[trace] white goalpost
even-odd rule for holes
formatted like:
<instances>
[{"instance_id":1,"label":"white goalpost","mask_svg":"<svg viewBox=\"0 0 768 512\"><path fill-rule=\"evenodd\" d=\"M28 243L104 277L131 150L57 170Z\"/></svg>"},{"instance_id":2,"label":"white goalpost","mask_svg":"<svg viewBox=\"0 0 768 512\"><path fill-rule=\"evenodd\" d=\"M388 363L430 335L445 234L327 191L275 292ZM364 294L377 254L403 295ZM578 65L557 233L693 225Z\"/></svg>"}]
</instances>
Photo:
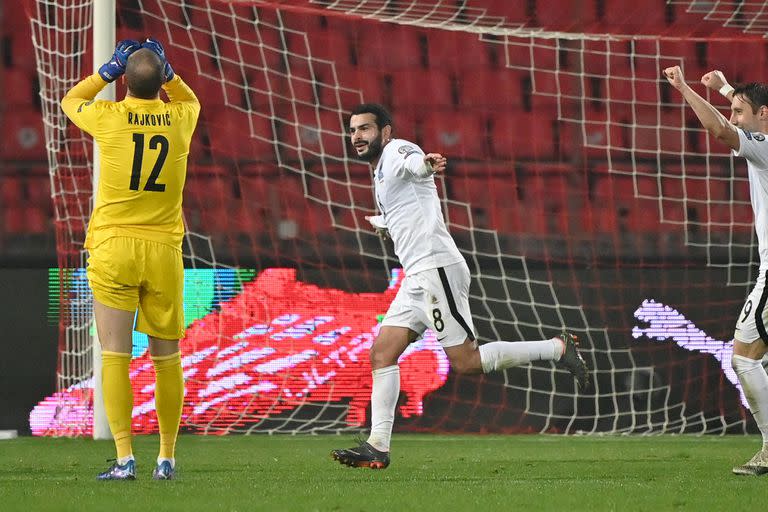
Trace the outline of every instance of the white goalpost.
<instances>
[{"instance_id":1,"label":"white goalpost","mask_svg":"<svg viewBox=\"0 0 768 512\"><path fill-rule=\"evenodd\" d=\"M93 70L97 71L103 63L108 61L114 51L116 40L116 0L100 0L93 3ZM103 393L101 363L101 348L98 338L98 331L92 327L93 367L93 439L112 439L103 400ZM97 144L94 140L93 157L93 180L94 202L99 178L99 149ZM116 97L114 84L110 84L99 93L96 98L115 101ZM95 327L95 316L92 323Z\"/></svg>"}]
</instances>

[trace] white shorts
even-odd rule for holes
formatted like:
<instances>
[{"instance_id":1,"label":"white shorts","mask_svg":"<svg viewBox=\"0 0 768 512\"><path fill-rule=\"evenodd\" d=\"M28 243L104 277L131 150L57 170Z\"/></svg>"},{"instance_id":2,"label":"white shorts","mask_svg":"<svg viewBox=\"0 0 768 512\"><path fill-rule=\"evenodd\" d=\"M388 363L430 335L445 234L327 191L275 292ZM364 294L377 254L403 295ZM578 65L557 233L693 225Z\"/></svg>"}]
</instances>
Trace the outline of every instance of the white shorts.
<instances>
[{"instance_id":1,"label":"white shorts","mask_svg":"<svg viewBox=\"0 0 768 512\"><path fill-rule=\"evenodd\" d=\"M761 339L768 344L768 332L766 332L766 322L768 318L766 303L768 300L768 290L766 290L766 279L768 279L768 270L758 277L756 284L750 293L740 313L737 321L734 335L734 339L746 343L751 343L757 339Z\"/></svg>"},{"instance_id":2,"label":"white shorts","mask_svg":"<svg viewBox=\"0 0 768 512\"><path fill-rule=\"evenodd\" d=\"M405 277L381 324L387 326L405 327L421 335L428 328L434 331L438 342L445 348L460 345L467 339L475 340L474 328L470 311L468 298L470 275L468 267L465 261L444 267L427 270Z\"/></svg>"}]
</instances>

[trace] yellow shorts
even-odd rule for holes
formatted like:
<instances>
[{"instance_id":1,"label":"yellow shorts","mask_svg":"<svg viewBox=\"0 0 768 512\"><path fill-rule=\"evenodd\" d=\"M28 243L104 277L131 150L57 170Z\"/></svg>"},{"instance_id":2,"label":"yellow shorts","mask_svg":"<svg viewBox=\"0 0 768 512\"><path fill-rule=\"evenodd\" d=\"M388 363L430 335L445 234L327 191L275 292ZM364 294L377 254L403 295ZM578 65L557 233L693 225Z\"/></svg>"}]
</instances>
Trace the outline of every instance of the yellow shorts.
<instances>
[{"instance_id":1,"label":"yellow shorts","mask_svg":"<svg viewBox=\"0 0 768 512\"><path fill-rule=\"evenodd\" d=\"M180 250L166 244L127 237L114 237L108 239L89 251L87 274L95 299L106 306L127 311L138 311L136 330L156 338L174 340L182 338L184 334L184 321L183 298L184 275L182 255Z\"/></svg>"}]
</instances>

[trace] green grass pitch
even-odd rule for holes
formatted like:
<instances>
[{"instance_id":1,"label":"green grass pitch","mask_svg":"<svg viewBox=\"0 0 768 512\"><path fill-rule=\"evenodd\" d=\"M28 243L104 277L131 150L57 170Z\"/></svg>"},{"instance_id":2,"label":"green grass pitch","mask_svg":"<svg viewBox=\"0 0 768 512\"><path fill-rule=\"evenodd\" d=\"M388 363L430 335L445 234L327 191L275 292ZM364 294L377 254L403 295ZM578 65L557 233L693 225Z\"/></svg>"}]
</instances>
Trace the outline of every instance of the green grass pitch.
<instances>
[{"instance_id":1,"label":"green grass pitch","mask_svg":"<svg viewBox=\"0 0 768 512\"><path fill-rule=\"evenodd\" d=\"M188 511L315 510L392 511L587 510L758 510L764 506L767 477L738 477L731 474L731 467L748 459L760 445L760 438L743 436L712 437L706 436L611 437L394 435L392 464L387 470L350 469L331 460L329 453L332 448L352 446L352 436L249 436L209 437L182 435L178 448L179 479L168 482L154 482L150 478L158 441L156 436L139 437L134 444L140 478L133 482L95 482L95 474L107 467L105 459L113 455L112 443L80 439L48 439L28 438L0 441L0 510L7 511L173 510Z\"/></svg>"}]
</instances>

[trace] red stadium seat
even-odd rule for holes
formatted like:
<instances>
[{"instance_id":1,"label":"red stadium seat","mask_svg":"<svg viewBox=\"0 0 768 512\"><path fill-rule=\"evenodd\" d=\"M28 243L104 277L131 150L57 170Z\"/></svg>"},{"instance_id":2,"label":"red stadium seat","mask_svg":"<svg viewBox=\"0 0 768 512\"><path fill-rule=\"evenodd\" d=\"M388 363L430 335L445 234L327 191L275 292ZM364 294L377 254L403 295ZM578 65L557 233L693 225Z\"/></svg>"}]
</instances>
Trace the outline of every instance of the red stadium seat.
<instances>
[{"instance_id":1,"label":"red stadium seat","mask_svg":"<svg viewBox=\"0 0 768 512\"><path fill-rule=\"evenodd\" d=\"M423 54L426 49L421 42L425 37L421 32L411 27L385 23L380 23L372 30L358 31L356 40L358 51L358 64L362 69L397 71L405 69L415 69L422 68Z\"/></svg>"},{"instance_id":2,"label":"red stadium seat","mask_svg":"<svg viewBox=\"0 0 768 512\"><path fill-rule=\"evenodd\" d=\"M31 169L27 171L27 197L29 205L42 209L45 211L50 211L52 207L50 180L48 169L42 168L37 169Z\"/></svg>"},{"instance_id":3,"label":"red stadium seat","mask_svg":"<svg viewBox=\"0 0 768 512\"><path fill-rule=\"evenodd\" d=\"M318 32L323 32L327 31L327 21L321 16L297 11L285 10L281 12L281 18L286 27L289 27L290 29L311 34Z\"/></svg>"},{"instance_id":4,"label":"red stadium seat","mask_svg":"<svg viewBox=\"0 0 768 512\"><path fill-rule=\"evenodd\" d=\"M11 67L15 69L23 70L29 73L36 73L36 63L34 45L31 36L30 25L27 19L23 24L14 26L10 39L10 48L6 48L5 51L10 54ZM24 11L24 8L12 9L3 9L4 12L16 10Z\"/></svg>"},{"instance_id":5,"label":"red stadium seat","mask_svg":"<svg viewBox=\"0 0 768 512\"><path fill-rule=\"evenodd\" d=\"M611 0L604 3L604 15L600 21L602 25L612 32L617 33L637 33L652 29L656 34L660 30L664 30L666 25L665 18L665 12L666 0L654 0L653 5L648 5L652 2L641 3L634 0Z\"/></svg>"},{"instance_id":6,"label":"red stadium seat","mask_svg":"<svg viewBox=\"0 0 768 512\"><path fill-rule=\"evenodd\" d=\"M567 206L571 195L586 195L586 191L581 191L581 180L579 176L574 175L572 167L567 164L546 164L542 162L538 162L532 165L527 166L521 178L520 191L525 201L541 204L548 208L555 208Z\"/></svg>"},{"instance_id":7,"label":"red stadium seat","mask_svg":"<svg viewBox=\"0 0 768 512\"><path fill-rule=\"evenodd\" d=\"M284 81L279 75L269 72L225 68L223 72L215 71L213 77L205 75L193 75L185 79L203 104L203 115L209 113L222 106L254 111L264 111L270 100L269 93L280 94L284 92Z\"/></svg>"},{"instance_id":8,"label":"red stadium seat","mask_svg":"<svg viewBox=\"0 0 768 512\"><path fill-rule=\"evenodd\" d=\"M533 220L520 202L516 202L507 205L492 207L486 212L487 220L487 227L503 234L516 234L525 231L524 226L530 224Z\"/></svg>"},{"instance_id":9,"label":"red stadium seat","mask_svg":"<svg viewBox=\"0 0 768 512\"><path fill-rule=\"evenodd\" d=\"M571 122L563 123L561 127L561 154L568 154L571 147L582 148L587 156L597 158L607 158L609 151L614 158L624 155L628 149L626 136L629 129L626 122L619 116L607 111L597 112L587 110L583 124L579 125Z\"/></svg>"},{"instance_id":10,"label":"red stadium seat","mask_svg":"<svg viewBox=\"0 0 768 512\"><path fill-rule=\"evenodd\" d=\"M426 152L439 152L449 158L482 158L487 154L486 145L486 129L484 120L480 115L464 112L430 111L425 113L421 123L421 128L423 139L423 145L422 149Z\"/></svg>"},{"instance_id":11,"label":"red stadium seat","mask_svg":"<svg viewBox=\"0 0 768 512\"><path fill-rule=\"evenodd\" d=\"M308 33L306 41L300 35L293 35L289 41L290 47L295 54L288 57L292 59L303 59L309 56L314 59L320 59L333 62L340 67L358 66L357 45L353 37L344 32L328 30L319 30Z\"/></svg>"},{"instance_id":12,"label":"red stadium seat","mask_svg":"<svg viewBox=\"0 0 768 512\"><path fill-rule=\"evenodd\" d=\"M725 204L723 205L712 205L701 209L703 213L701 221L710 223L709 229L716 231L723 232L750 233L754 232L754 216L752 208L748 205L744 204Z\"/></svg>"},{"instance_id":13,"label":"red stadium seat","mask_svg":"<svg viewBox=\"0 0 768 512\"><path fill-rule=\"evenodd\" d=\"M506 68L497 70L485 69L461 76L457 81L459 90L460 107L464 109L468 108L492 110L500 108L507 109L517 109L522 107L523 96L522 89L522 80L526 73Z\"/></svg>"},{"instance_id":14,"label":"red stadium seat","mask_svg":"<svg viewBox=\"0 0 768 512\"><path fill-rule=\"evenodd\" d=\"M15 108L33 107L34 99L33 74L27 70L19 69L4 69L0 75L2 78L2 83L0 87L6 105Z\"/></svg>"},{"instance_id":15,"label":"red stadium seat","mask_svg":"<svg viewBox=\"0 0 768 512\"><path fill-rule=\"evenodd\" d=\"M488 68L492 62L491 58L494 53L501 55L500 65L503 65L504 46L500 44L480 40L478 34L435 30L428 32L428 61L430 67L453 72Z\"/></svg>"},{"instance_id":16,"label":"red stadium seat","mask_svg":"<svg viewBox=\"0 0 768 512\"><path fill-rule=\"evenodd\" d=\"M19 205L15 206L7 205L1 210L4 214L3 219L3 231L12 234L18 234L26 232L26 222L25 217L27 212L25 208Z\"/></svg>"},{"instance_id":17,"label":"red stadium seat","mask_svg":"<svg viewBox=\"0 0 768 512\"><path fill-rule=\"evenodd\" d=\"M6 207L12 207L25 203L25 195L23 182L21 176L8 175L2 176L2 187L0 187L0 204Z\"/></svg>"},{"instance_id":18,"label":"red stadium seat","mask_svg":"<svg viewBox=\"0 0 768 512\"><path fill-rule=\"evenodd\" d=\"M360 91L360 95L348 93L347 95L349 104L361 103L362 101L380 103L391 108L391 105L393 93L390 87L386 87L382 78L384 74L376 71L364 70L353 67L337 67L335 70L339 87ZM348 103L341 103L346 106Z\"/></svg>"},{"instance_id":19,"label":"red stadium seat","mask_svg":"<svg viewBox=\"0 0 768 512\"><path fill-rule=\"evenodd\" d=\"M472 163L462 162L452 165L449 160L449 170L446 174L448 181L449 191L448 198L468 203L475 207L497 207L509 203L518 201L520 195L517 180L517 171L512 163L497 164L493 163Z\"/></svg>"},{"instance_id":20,"label":"red stadium seat","mask_svg":"<svg viewBox=\"0 0 768 512\"><path fill-rule=\"evenodd\" d=\"M730 184L730 188L732 192L733 200L739 203L750 203L751 199L750 194L750 187L748 182L746 179L740 180L733 179Z\"/></svg>"},{"instance_id":21,"label":"red stadium seat","mask_svg":"<svg viewBox=\"0 0 768 512\"><path fill-rule=\"evenodd\" d=\"M314 180L310 183L309 194L323 202L343 206L351 206L353 202L357 205L361 205L369 208L373 208L373 201L370 181L366 183L362 181L348 182L342 177L336 177L332 179Z\"/></svg>"},{"instance_id":22,"label":"red stadium seat","mask_svg":"<svg viewBox=\"0 0 768 512\"><path fill-rule=\"evenodd\" d=\"M497 158L534 158L543 159L555 157L554 132L558 122L547 116L543 116L538 113L532 113L520 111L496 112L490 120L489 131L492 154Z\"/></svg>"},{"instance_id":23,"label":"red stadium seat","mask_svg":"<svg viewBox=\"0 0 768 512\"><path fill-rule=\"evenodd\" d=\"M234 199L234 195L231 178L222 166L195 166L189 168L184 193L184 208L203 210L210 206L214 207L231 203Z\"/></svg>"},{"instance_id":24,"label":"red stadium seat","mask_svg":"<svg viewBox=\"0 0 768 512\"><path fill-rule=\"evenodd\" d=\"M542 0L536 1L536 19L539 26L550 29L558 29L576 32L584 31L596 23L596 15L595 10L590 3L582 4L571 2L554 2Z\"/></svg>"},{"instance_id":25,"label":"red stadium seat","mask_svg":"<svg viewBox=\"0 0 768 512\"><path fill-rule=\"evenodd\" d=\"M285 219L292 220L298 223L300 230L299 235L314 234L333 231L331 215L328 207L304 198L303 200L290 203L285 205L282 216Z\"/></svg>"},{"instance_id":26,"label":"red stadium seat","mask_svg":"<svg viewBox=\"0 0 768 512\"><path fill-rule=\"evenodd\" d=\"M541 235L563 231L562 227L566 219L560 210L554 210L538 202L532 201L525 201L512 206L514 207L500 209L496 214L504 215L507 226L499 229L501 231L506 231L513 227L520 232Z\"/></svg>"},{"instance_id":27,"label":"red stadium seat","mask_svg":"<svg viewBox=\"0 0 768 512\"><path fill-rule=\"evenodd\" d=\"M342 118L338 112L298 105L283 115L285 121L280 132L280 141L283 145L280 152L290 160L316 160L325 155L340 157L344 154L344 147L346 143L346 133L347 129Z\"/></svg>"},{"instance_id":28,"label":"red stadium seat","mask_svg":"<svg viewBox=\"0 0 768 512\"><path fill-rule=\"evenodd\" d=\"M692 152L686 128L686 112L677 108L667 112L657 106L636 105L635 110L635 115L632 120L633 124L628 131L630 145L641 155L647 156L661 153L665 155L679 155L684 152Z\"/></svg>"},{"instance_id":29,"label":"red stadium seat","mask_svg":"<svg viewBox=\"0 0 768 512\"><path fill-rule=\"evenodd\" d=\"M236 210L237 205L232 178L225 167L217 166L193 166L188 173L184 196L184 212L190 229L204 234L211 235L235 231L233 214Z\"/></svg>"},{"instance_id":30,"label":"red stadium seat","mask_svg":"<svg viewBox=\"0 0 768 512\"><path fill-rule=\"evenodd\" d=\"M729 39L707 41L707 71L715 69L723 71L727 80L732 84L760 81L764 81L766 62L766 52L764 44L759 44L749 40L741 41ZM748 73L739 60L733 56L750 55L750 61L755 65L749 67ZM686 72L686 79L697 82L700 76L690 76Z\"/></svg>"},{"instance_id":31,"label":"red stadium seat","mask_svg":"<svg viewBox=\"0 0 768 512\"><path fill-rule=\"evenodd\" d=\"M268 208L274 203L278 201L274 188L273 180L269 178L260 176L250 176L242 175L238 178L242 202L261 208Z\"/></svg>"},{"instance_id":32,"label":"red stadium seat","mask_svg":"<svg viewBox=\"0 0 768 512\"><path fill-rule=\"evenodd\" d=\"M489 178L483 177L453 176L449 179L449 190L445 197L449 199L455 200L467 203L474 206L484 206L488 204L489 200Z\"/></svg>"},{"instance_id":33,"label":"red stadium seat","mask_svg":"<svg viewBox=\"0 0 768 512\"><path fill-rule=\"evenodd\" d=\"M211 35L201 30L196 30L194 27L189 30L183 29L171 30L171 36L176 44L174 49L181 53L185 58L180 59L181 69L189 68L196 73L214 77L219 75L220 70L219 61L216 48L213 43Z\"/></svg>"},{"instance_id":34,"label":"red stadium seat","mask_svg":"<svg viewBox=\"0 0 768 512\"><path fill-rule=\"evenodd\" d=\"M709 179L705 178L687 177L683 177L681 174L679 178L673 176L665 176L662 181L662 185L665 197L674 198L678 198L700 203L715 202L719 202L724 203L730 200L727 184L726 180L713 178Z\"/></svg>"},{"instance_id":35,"label":"red stadium seat","mask_svg":"<svg viewBox=\"0 0 768 512\"><path fill-rule=\"evenodd\" d=\"M52 228L50 223L51 219L47 211L44 207L36 206L28 206L24 209L25 227L27 232L34 234L42 234L47 232Z\"/></svg>"},{"instance_id":36,"label":"red stadium seat","mask_svg":"<svg viewBox=\"0 0 768 512\"><path fill-rule=\"evenodd\" d=\"M686 79L696 81L704 74L710 70L707 65L706 58L706 51L701 51L707 47L707 43L697 41L685 40L663 39L661 42L661 49L663 61L660 63L664 66L673 65L683 65ZM738 43L735 41L730 41L727 46L732 51L732 45Z\"/></svg>"},{"instance_id":37,"label":"red stadium seat","mask_svg":"<svg viewBox=\"0 0 768 512\"><path fill-rule=\"evenodd\" d=\"M215 159L248 160L275 160L275 155L273 122L269 118L257 113L247 113L234 108L228 108L215 111L207 118L206 128L209 138L211 153Z\"/></svg>"},{"instance_id":38,"label":"red stadium seat","mask_svg":"<svg viewBox=\"0 0 768 512\"><path fill-rule=\"evenodd\" d=\"M379 75L384 88L390 87L392 100L391 107L395 110L401 109L420 110L436 108L451 108L455 106L452 94L455 78L448 73L438 70L411 69Z\"/></svg>"},{"instance_id":39,"label":"red stadium seat","mask_svg":"<svg viewBox=\"0 0 768 512\"><path fill-rule=\"evenodd\" d=\"M32 109L18 109L11 113L6 112L3 118L4 143L0 147L0 158L11 160L45 160L47 156L43 126L42 115L39 111Z\"/></svg>"},{"instance_id":40,"label":"red stadium seat","mask_svg":"<svg viewBox=\"0 0 768 512\"><path fill-rule=\"evenodd\" d=\"M592 195L593 201L597 204L609 205L620 202L635 202L638 198L651 199L655 199L661 196L657 179L648 175L638 174L634 176L614 173L606 174L599 174L593 186Z\"/></svg>"},{"instance_id":41,"label":"red stadium seat","mask_svg":"<svg viewBox=\"0 0 768 512\"><path fill-rule=\"evenodd\" d=\"M220 36L214 39L214 47L218 53L219 62L224 69L231 69L253 70L260 69L282 69L285 65L286 53L279 38L278 30L261 30L258 37L234 39L238 36Z\"/></svg>"},{"instance_id":42,"label":"red stadium seat","mask_svg":"<svg viewBox=\"0 0 768 512\"><path fill-rule=\"evenodd\" d=\"M627 202L611 206L599 204L594 204L585 209L584 224L587 232L603 234L638 233L657 233L661 231L674 231L675 226L668 224L662 224L659 219L657 204L653 203L642 208L638 203Z\"/></svg>"}]
</instances>

